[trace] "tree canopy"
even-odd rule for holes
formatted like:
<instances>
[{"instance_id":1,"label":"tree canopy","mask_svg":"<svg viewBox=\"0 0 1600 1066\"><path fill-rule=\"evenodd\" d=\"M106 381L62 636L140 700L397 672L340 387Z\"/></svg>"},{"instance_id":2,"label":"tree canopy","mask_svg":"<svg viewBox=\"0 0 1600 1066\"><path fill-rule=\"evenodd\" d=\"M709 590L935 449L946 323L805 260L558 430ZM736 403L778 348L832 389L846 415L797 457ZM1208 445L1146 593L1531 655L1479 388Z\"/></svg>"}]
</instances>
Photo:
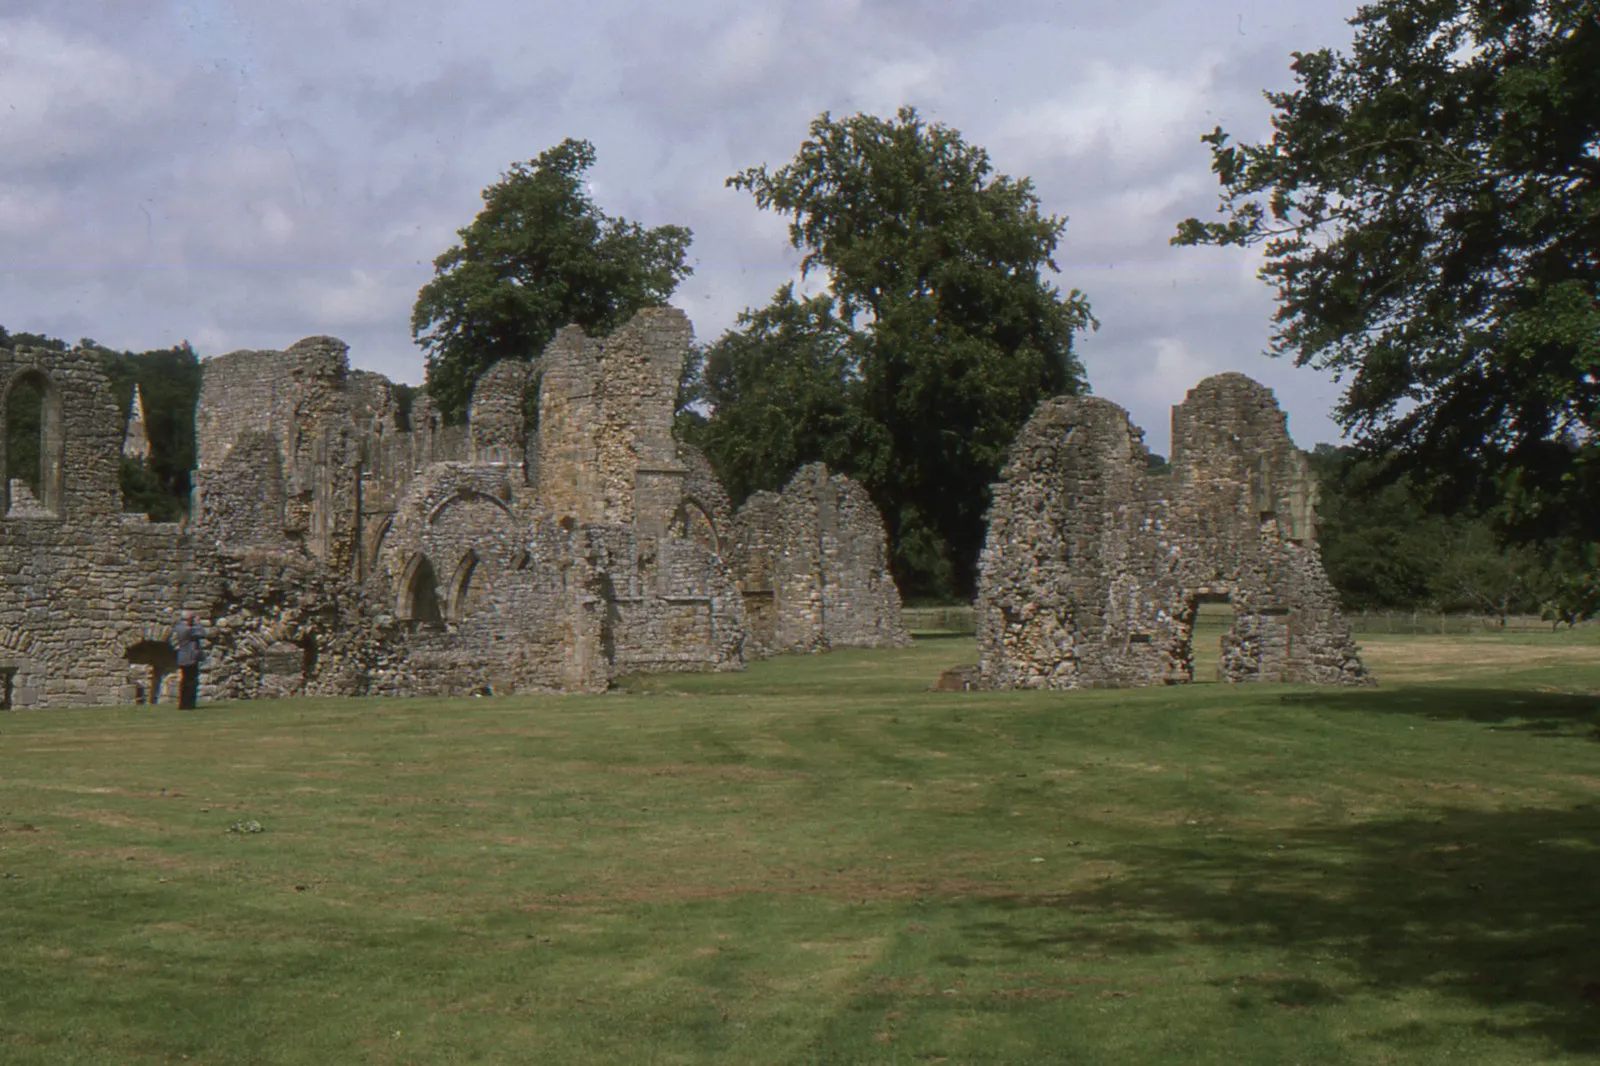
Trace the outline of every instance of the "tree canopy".
<instances>
[{"instance_id":1,"label":"tree canopy","mask_svg":"<svg viewBox=\"0 0 1600 1066\"><path fill-rule=\"evenodd\" d=\"M714 413L689 430L689 437L700 442L732 498L742 500L756 490L778 490L807 461L820 460L839 470L856 469L855 457L872 446L872 431L852 393L857 379L855 337L835 312L833 299L825 295L797 300L792 285L783 285L766 308L742 312L735 327L704 350L695 398Z\"/></svg>"},{"instance_id":2,"label":"tree canopy","mask_svg":"<svg viewBox=\"0 0 1600 1066\"><path fill-rule=\"evenodd\" d=\"M589 196L583 176L597 158L588 141L567 139L528 162L517 162L482 194L485 207L470 225L458 232L461 241L434 260L435 276L420 290L412 315L412 336L426 350L427 386L447 420L462 419L478 376L493 363L506 358L526 360L538 355L559 328L575 323L599 335L620 325L641 308L662 305L691 270L685 263L691 231L675 224L652 228L606 215Z\"/></svg>"},{"instance_id":3,"label":"tree canopy","mask_svg":"<svg viewBox=\"0 0 1600 1066\"><path fill-rule=\"evenodd\" d=\"M1525 537L1580 541L1600 536L1600 424L1600 23L1593 0L1380 0L1359 9L1351 51L1295 53L1295 89L1266 95L1275 110L1272 136L1261 144L1235 144L1220 127L1205 136L1222 190L1220 221L1185 220L1174 244L1260 245L1266 256L1260 275L1279 292L1272 351L1338 374L1347 385L1336 415L1367 449L1421 475L1438 507L1491 507L1499 529Z\"/></svg>"},{"instance_id":4,"label":"tree canopy","mask_svg":"<svg viewBox=\"0 0 1600 1066\"><path fill-rule=\"evenodd\" d=\"M1045 277L1066 220L1043 213L1030 180L995 174L987 153L947 126L927 123L908 107L891 119L862 114L842 119L819 115L792 161L778 168L751 167L728 179L728 185L751 192L759 206L789 216L791 245L803 252L802 274L824 274L829 296L801 302L785 287L766 310L747 313L736 330L712 348L707 360L709 417L701 436L726 483L767 487L806 461L824 460L861 479L885 514L897 574L912 593L971 593L989 489L1017 432L1041 398L1083 389L1082 369L1072 352L1074 334L1093 322L1087 300L1076 289L1064 295Z\"/></svg>"}]
</instances>

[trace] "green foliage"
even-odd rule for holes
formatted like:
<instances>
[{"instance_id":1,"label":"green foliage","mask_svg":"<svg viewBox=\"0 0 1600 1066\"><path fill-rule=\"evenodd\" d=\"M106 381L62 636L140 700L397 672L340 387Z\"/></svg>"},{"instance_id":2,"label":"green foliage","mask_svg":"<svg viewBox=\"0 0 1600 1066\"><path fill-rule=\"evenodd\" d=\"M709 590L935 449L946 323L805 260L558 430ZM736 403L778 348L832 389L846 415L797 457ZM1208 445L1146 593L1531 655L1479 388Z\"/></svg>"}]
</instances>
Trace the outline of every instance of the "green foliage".
<instances>
[{"instance_id":1,"label":"green foliage","mask_svg":"<svg viewBox=\"0 0 1600 1066\"><path fill-rule=\"evenodd\" d=\"M192 471L197 463L194 419L203 373L197 355L187 342L167 349L140 352L114 351L87 340L83 346L97 349L103 370L111 381L121 412L129 412L135 383L141 394L151 451L147 469L136 462L124 462L120 474L125 510L142 513L157 521L177 521L188 513Z\"/></svg>"},{"instance_id":2,"label":"green foliage","mask_svg":"<svg viewBox=\"0 0 1600 1066\"><path fill-rule=\"evenodd\" d=\"M1365 456L1360 450L1322 445L1311 457L1320 481L1319 540L1324 567L1346 606L1355 609L1396 609L1493 615L1504 621L1510 615L1555 611L1557 603L1568 604L1563 620L1575 621L1594 615L1582 591L1595 585L1593 552L1562 542L1537 545L1506 543L1489 515L1467 511L1444 515L1430 509L1433 493L1412 475Z\"/></svg>"},{"instance_id":3,"label":"green foliage","mask_svg":"<svg viewBox=\"0 0 1600 1066\"><path fill-rule=\"evenodd\" d=\"M32 381L24 379L13 386L6 399L6 478L22 480L37 497L40 491L43 414L43 391Z\"/></svg>"},{"instance_id":4,"label":"green foliage","mask_svg":"<svg viewBox=\"0 0 1600 1066\"><path fill-rule=\"evenodd\" d=\"M403 383L397 383L392 386L392 394L395 406L396 427L403 432L410 432L412 428L411 415L416 394L418 390L416 387Z\"/></svg>"},{"instance_id":5,"label":"green foliage","mask_svg":"<svg viewBox=\"0 0 1600 1066\"><path fill-rule=\"evenodd\" d=\"M1600 615L1600 546L1588 543L1577 550L1569 564L1555 571L1545 587L1541 617L1555 626L1564 625L1572 626Z\"/></svg>"},{"instance_id":6,"label":"green foliage","mask_svg":"<svg viewBox=\"0 0 1600 1066\"><path fill-rule=\"evenodd\" d=\"M1220 127L1205 136L1222 190L1221 222L1183 221L1174 244L1262 245L1266 259L1260 275L1279 290L1273 350L1342 375L1348 382L1337 415L1374 453L1394 456L1422 478L1435 503L1492 507L1497 524L1523 537L1592 540L1600 535L1600 408L1600 66L1600 25L1593 0L1380 0L1359 9L1351 53L1295 53L1296 89L1266 96L1275 109L1273 137L1259 145L1235 145Z\"/></svg>"},{"instance_id":7,"label":"green foliage","mask_svg":"<svg viewBox=\"0 0 1600 1066\"><path fill-rule=\"evenodd\" d=\"M1087 300L1076 289L1064 296L1043 277L1066 221L1043 213L1030 181L993 174L987 153L942 124L928 124L905 107L891 121L864 114L839 120L819 115L793 161L772 171L763 165L734 174L728 185L751 192L760 206L791 217L790 242L803 252L802 271L826 274L832 303L796 302L786 289L769 309L745 317L718 357L747 364L723 375L739 382L731 398L762 407L748 413L713 406L705 438L725 480L748 485L772 483L782 465L841 455L840 466L863 481L884 513L898 576L906 593L971 593L989 489L1015 434L1042 398L1084 389L1082 370L1071 350L1074 333L1093 324ZM774 397L800 401L798 425L782 430ZM771 447L756 444L752 433L764 425L778 438ZM755 384L765 374L780 378L771 384Z\"/></svg>"},{"instance_id":8,"label":"green foliage","mask_svg":"<svg viewBox=\"0 0 1600 1066\"><path fill-rule=\"evenodd\" d=\"M20 349L37 348L59 351L65 351L68 346L64 341L44 335L26 332L12 333L0 326L0 348Z\"/></svg>"},{"instance_id":9,"label":"green foliage","mask_svg":"<svg viewBox=\"0 0 1600 1066\"><path fill-rule=\"evenodd\" d=\"M460 242L434 260L435 277L420 290L412 315L412 336L426 349L427 386L447 420L458 422L464 417L477 376L495 362L505 358L527 360L538 354L558 329L574 322L592 333L607 333L642 308L664 304L682 279L691 272L685 261L691 238L690 230L672 224L651 229L605 214L587 194L583 175L595 162L595 151L588 141L567 139L530 162L519 162L482 193L485 207L469 226L459 231Z\"/></svg>"},{"instance_id":10,"label":"green foliage","mask_svg":"<svg viewBox=\"0 0 1600 1066\"><path fill-rule=\"evenodd\" d=\"M863 417L857 392L860 382L856 369L856 335L834 314L833 299L824 295L796 301L791 285L784 285L766 308L742 313L737 326L704 351L695 400L711 408L712 416L684 429L687 439L702 445L732 498L739 502L756 490L778 490L803 463L820 459L836 469L871 469L872 427Z\"/></svg>"}]
</instances>

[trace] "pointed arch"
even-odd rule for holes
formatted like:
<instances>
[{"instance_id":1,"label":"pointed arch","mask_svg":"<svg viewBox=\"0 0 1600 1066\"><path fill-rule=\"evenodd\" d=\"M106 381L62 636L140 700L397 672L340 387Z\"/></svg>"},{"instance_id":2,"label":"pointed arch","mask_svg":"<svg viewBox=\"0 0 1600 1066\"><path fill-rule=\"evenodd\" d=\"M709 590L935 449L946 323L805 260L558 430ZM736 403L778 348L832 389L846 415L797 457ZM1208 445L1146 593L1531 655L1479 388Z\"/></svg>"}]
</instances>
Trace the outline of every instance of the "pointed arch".
<instances>
[{"instance_id":1,"label":"pointed arch","mask_svg":"<svg viewBox=\"0 0 1600 1066\"><path fill-rule=\"evenodd\" d=\"M497 496L472 489L462 489L438 503L427 515L427 525L433 525L448 508L457 503L479 500L485 500L497 507L509 518L514 517L511 508L508 503Z\"/></svg>"},{"instance_id":2,"label":"pointed arch","mask_svg":"<svg viewBox=\"0 0 1600 1066\"><path fill-rule=\"evenodd\" d=\"M713 553L720 556L722 552L721 536L709 510L691 496L680 503L669 526L669 535L684 539L698 540Z\"/></svg>"},{"instance_id":3,"label":"pointed arch","mask_svg":"<svg viewBox=\"0 0 1600 1066\"><path fill-rule=\"evenodd\" d=\"M450 581L445 608L445 616L448 621L459 622L463 618L474 572L479 561L479 557L473 549L468 549L462 556Z\"/></svg>"},{"instance_id":4,"label":"pointed arch","mask_svg":"<svg viewBox=\"0 0 1600 1066\"><path fill-rule=\"evenodd\" d=\"M421 625L442 626L444 621L439 602L436 571L424 553L417 552L410 559L402 574L396 605L396 617Z\"/></svg>"},{"instance_id":5,"label":"pointed arch","mask_svg":"<svg viewBox=\"0 0 1600 1066\"><path fill-rule=\"evenodd\" d=\"M391 513L383 517L370 535L367 553L367 566L369 574L377 571L381 554L385 540L393 525L394 515Z\"/></svg>"}]
</instances>

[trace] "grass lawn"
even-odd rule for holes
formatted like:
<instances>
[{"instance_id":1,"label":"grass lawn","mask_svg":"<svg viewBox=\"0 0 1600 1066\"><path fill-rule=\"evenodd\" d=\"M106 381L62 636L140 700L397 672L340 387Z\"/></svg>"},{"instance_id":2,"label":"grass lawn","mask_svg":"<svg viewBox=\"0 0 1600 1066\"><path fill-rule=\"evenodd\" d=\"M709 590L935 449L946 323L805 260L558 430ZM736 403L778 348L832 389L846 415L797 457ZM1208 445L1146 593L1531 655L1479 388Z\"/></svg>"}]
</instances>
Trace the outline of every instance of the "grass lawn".
<instances>
[{"instance_id":1,"label":"grass lawn","mask_svg":"<svg viewBox=\"0 0 1600 1066\"><path fill-rule=\"evenodd\" d=\"M1364 692L1212 684L1120 692L935 694L925 690L942 668L973 658L970 640L928 640L906 651L776 659L737 675L640 678L606 697L301 702L0 714L0 1063L932 1063L1511 1064L1600 1062L1600 936L1593 905L1600 874L1600 629L1556 636L1367 638L1367 659L1384 686Z\"/></svg>"}]
</instances>

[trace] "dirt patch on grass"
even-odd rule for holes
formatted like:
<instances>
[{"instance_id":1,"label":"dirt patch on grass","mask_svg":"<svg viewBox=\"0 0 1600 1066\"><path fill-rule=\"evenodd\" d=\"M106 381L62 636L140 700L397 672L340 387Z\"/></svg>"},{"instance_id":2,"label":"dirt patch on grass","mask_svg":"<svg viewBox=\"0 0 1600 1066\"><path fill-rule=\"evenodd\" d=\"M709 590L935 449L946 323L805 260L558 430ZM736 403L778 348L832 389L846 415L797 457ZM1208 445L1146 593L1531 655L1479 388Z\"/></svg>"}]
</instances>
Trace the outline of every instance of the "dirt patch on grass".
<instances>
[{"instance_id":1,"label":"dirt patch on grass","mask_svg":"<svg viewBox=\"0 0 1600 1066\"><path fill-rule=\"evenodd\" d=\"M522 909L588 908L647 903L703 902L759 895L822 897L862 903L894 902L922 899L994 901L1023 906L1059 907L1070 904L1084 891L1111 874L1098 869L1088 876L1069 877L1047 888L984 880L933 877L906 879L875 878L866 873L847 872L826 875L732 879L721 883L685 881L681 878L649 884L620 884L608 891L557 894L517 904ZM1114 864L1094 864L1107 869Z\"/></svg>"}]
</instances>

